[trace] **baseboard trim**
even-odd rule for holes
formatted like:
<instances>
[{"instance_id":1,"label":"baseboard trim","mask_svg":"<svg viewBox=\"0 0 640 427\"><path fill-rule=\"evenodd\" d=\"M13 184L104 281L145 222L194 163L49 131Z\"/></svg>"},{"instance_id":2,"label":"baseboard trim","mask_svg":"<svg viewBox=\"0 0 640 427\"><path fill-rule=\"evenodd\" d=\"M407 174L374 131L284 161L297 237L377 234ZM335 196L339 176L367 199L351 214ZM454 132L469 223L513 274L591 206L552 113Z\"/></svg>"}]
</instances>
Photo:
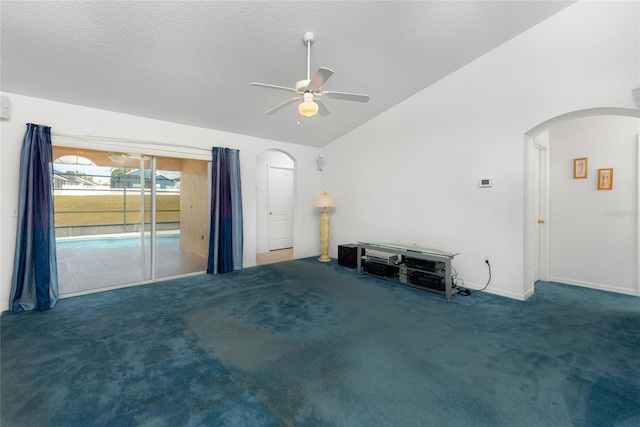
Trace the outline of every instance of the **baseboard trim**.
<instances>
[{"instance_id":1,"label":"baseboard trim","mask_svg":"<svg viewBox=\"0 0 640 427\"><path fill-rule=\"evenodd\" d=\"M577 280L561 277L554 276L550 276L548 281L555 282L575 286L584 287L597 290L616 293L633 296L639 296L636 289L623 288L621 287L598 283Z\"/></svg>"},{"instance_id":2,"label":"baseboard trim","mask_svg":"<svg viewBox=\"0 0 640 427\"><path fill-rule=\"evenodd\" d=\"M526 300L532 296L535 292L535 287L532 287L530 290L523 294L524 299L522 300Z\"/></svg>"},{"instance_id":3,"label":"baseboard trim","mask_svg":"<svg viewBox=\"0 0 640 427\"><path fill-rule=\"evenodd\" d=\"M519 293L497 288L493 288L490 286L481 292L483 292L520 301L524 301L528 298L533 294L533 289L527 293ZM485 285L478 285L473 283L465 282L464 287L469 289L473 291L478 291L482 289Z\"/></svg>"}]
</instances>

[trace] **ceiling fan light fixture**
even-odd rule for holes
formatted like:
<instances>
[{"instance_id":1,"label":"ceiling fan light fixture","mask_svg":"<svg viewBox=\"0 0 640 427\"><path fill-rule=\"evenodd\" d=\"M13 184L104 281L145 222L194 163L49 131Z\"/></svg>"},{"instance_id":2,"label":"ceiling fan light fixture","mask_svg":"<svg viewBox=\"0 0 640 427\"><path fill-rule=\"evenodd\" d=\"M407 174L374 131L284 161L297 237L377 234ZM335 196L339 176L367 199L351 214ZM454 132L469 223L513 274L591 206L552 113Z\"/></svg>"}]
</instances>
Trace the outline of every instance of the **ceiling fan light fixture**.
<instances>
[{"instance_id":1,"label":"ceiling fan light fixture","mask_svg":"<svg viewBox=\"0 0 640 427\"><path fill-rule=\"evenodd\" d=\"M304 102L300 103L298 108L300 114L306 117L311 117L318 113L318 106L313 100L313 93L304 93Z\"/></svg>"},{"instance_id":2,"label":"ceiling fan light fixture","mask_svg":"<svg viewBox=\"0 0 640 427\"><path fill-rule=\"evenodd\" d=\"M124 163L127 159L129 155L122 153L113 153L107 157L115 163L120 164Z\"/></svg>"}]
</instances>

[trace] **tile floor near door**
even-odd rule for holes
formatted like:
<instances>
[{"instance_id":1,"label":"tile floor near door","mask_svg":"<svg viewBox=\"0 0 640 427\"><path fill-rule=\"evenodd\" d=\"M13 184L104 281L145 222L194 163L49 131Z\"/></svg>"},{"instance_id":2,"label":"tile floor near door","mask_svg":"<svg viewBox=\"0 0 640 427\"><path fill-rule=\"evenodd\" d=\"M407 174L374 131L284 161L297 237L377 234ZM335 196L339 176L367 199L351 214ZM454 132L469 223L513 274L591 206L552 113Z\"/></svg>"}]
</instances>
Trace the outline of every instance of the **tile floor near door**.
<instances>
[{"instance_id":1,"label":"tile floor near door","mask_svg":"<svg viewBox=\"0 0 640 427\"><path fill-rule=\"evenodd\" d=\"M288 261L293 259L293 248L285 248L287 249L274 250L266 253L256 254L256 265L262 265Z\"/></svg>"}]
</instances>

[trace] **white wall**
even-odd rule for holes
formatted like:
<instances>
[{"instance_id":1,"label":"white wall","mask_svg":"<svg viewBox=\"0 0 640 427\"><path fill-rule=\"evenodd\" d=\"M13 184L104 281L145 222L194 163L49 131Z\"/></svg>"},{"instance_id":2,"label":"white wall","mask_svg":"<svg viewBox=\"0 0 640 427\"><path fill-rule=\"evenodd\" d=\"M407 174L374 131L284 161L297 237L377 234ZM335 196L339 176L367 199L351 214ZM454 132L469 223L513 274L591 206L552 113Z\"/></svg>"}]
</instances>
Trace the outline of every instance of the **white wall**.
<instances>
[{"instance_id":1,"label":"white wall","mask_svg":"<svg viewBox=\"0 0 640 427\"><path fill-rule=\"evenodd\" d=\"M636 295L636 266L638 255L636 250L637 222L637 172L637 136L640 129L640 120L632 117L600 116L575 120L550 128L550 216L549 220L550 236L550 280L628 294ZM597 169L614 167L613 191L597 190ZM573 158L588 157L588 177L584 179L573 179Z\"/></svg>"},{"instance_id":2,"label":"white wall","mask_svg":"<svg viewBox=\"0 0 640 427\"><path fill-rule=\"evenodd\" d=\"M491 258L493 278L488 291L518 299L526 297L523 276L524 134L543 122L569 112L598 107L636 108L630 90L640 86L638 2L580 2L566 9L323 148L326 165L321 175L315 170L316 149L8 94L13 102L13 119L1 122L0 171L0 308L7 309L15 240L15 218L9 218L8 206L17 204L18 156L27 121L51 126L54 131L168 142L206 147L218 145L240 149L244 192L245 242L245 262L254 262L256 245L255 156L267 149L281 149L296 158L296 211L295 247L300 253L319 254L317 234L306 230L317 230L317 212L310 207L321 190L330 191L338 206L333 209L330 254L335 258L338 244L370 239L430 244L460 251L453 264L469 287L483 287L487 277L484 255ZM495 179L493 188L479 189L476 182L485 176Z\"/></svg>"},{"instance_id":3,"label":"white wall","mask_svg":"<svg viewBox=\"0 0 640 427\"><path fill-rule=\"evenodd\" d=\"M523 281L524 134L539 124L568 112L599 107L636 108L630 91L640 85L638 2L579 2L461 69L322 149L326 162L322 186L334 196L337 206L332 215L332 254L336 253L338 244L361 240L398 241L439 246L460 252L453 264L469 287L483 287L488 277L483 256L490 256L493 278L487 291L523 300L527 295ZM493 188L478 188L478 180L485 177L494 178Z\"/></svg>"},{"instance_id":4,"label":"white wall","mask_svg":"<svg viewBox=\"0 0 640 427\"><path fill-rule=\"evenodd\" d=\"M319 241L316 233L304 231L317 230L317 215L313 208L314 199L321 190L321 177L315 167L319 149L315 148L183 125L23 96L9 93L2 93L12 100L12 119L1 121L0 170L0 198L2 205L0 212L0 311L8 310L14 254L17 218L9 216L10 209L17 206L20 152L26 128L25 124L29 122L51 126L53 132L58 132L160 142L188 146L195 146L210 150L213 145L239 149L240 155L243 192L244 241L244 267L255 265L256 229L256 157L265 150L276 149L290 153L296 160L296 178L297 192L294 206L296 227L294 245L300 254L316 255L320 253Z\"/></svg>"}]
</instances>

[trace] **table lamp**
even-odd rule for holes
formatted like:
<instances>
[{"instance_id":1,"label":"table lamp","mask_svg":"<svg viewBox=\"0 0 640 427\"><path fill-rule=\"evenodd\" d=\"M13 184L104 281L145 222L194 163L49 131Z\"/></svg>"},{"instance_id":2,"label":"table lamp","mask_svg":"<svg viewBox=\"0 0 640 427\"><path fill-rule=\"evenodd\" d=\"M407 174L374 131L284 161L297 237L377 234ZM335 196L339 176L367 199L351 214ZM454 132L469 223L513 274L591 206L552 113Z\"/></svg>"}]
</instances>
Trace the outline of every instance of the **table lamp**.
<instances>
[{"instance_id":1,"label":"table lamp","mask_svg":"<svg viewBox=\"0 0 640 427\"><path fill-rule=\"evenodd\" d=\"M328 256L330 229L330 218L326 208L331 207L336 207L335 201L331 197L326 191L325 191L320 194L313 207L320 207L323 209L320 217L320 229L321 251L321 255L318 261L324 262L328 262L332 259Z\"/></svg>"}]
</instances>

